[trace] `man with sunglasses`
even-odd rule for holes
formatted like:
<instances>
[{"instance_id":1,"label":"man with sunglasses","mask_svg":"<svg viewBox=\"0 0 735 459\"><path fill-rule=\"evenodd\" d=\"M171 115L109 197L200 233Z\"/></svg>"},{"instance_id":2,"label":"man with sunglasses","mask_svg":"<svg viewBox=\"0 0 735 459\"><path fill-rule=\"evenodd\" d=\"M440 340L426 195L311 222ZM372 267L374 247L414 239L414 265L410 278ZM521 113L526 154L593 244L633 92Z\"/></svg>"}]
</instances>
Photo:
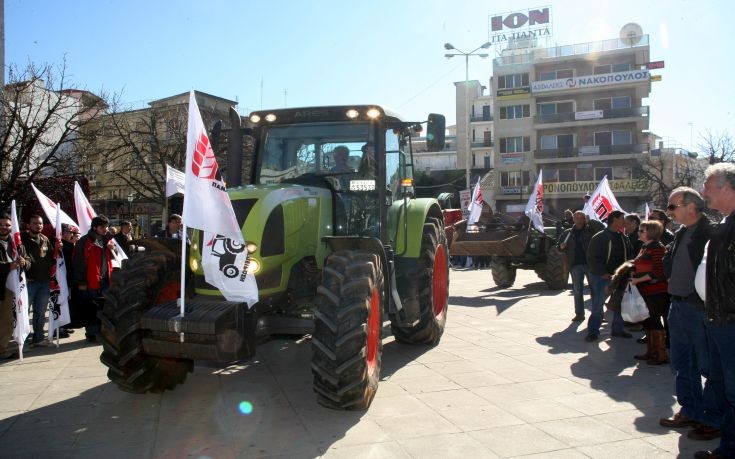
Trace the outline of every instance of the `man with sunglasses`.
<instances>
[{"instance_id":1,"label":"man with sunglasses","mask_svg":"<svg viewBox=\"0 0 735 459\"><path fill-rule=\"evenodd\" d=\"M662 426L671 428L694 427L686 436L696 440L709 440L719 437L722 415L716 404L714 391L708 380L702 386L702 377L709 374L708 351L704 320L705 316L704 303L695 290L694 281L697 268L702 259L706 244L710 237L711 225L703 214L705 203L698 191L687 187L679 187L672 191L668 201L667 209L673 220L681 224L664 258L664 268L671 300L668 318L670 341L670 359L675 378L675 391L681 410L669 418L663 418L659 421Z\"/></svg>"},{"instance_id":2,"label":"man with sunglasses","mask_svg":"<svg viewBox=\"0 0 735 459\"><path fill-rule=\"evenodd\" d=\"M719 407L723 410L721 439L718 448L713 451L700 451L695 454L695 458L735 458L735 354L732 347L735 342L735 173L735 165L728 163L720 163L709 166L705 172L704 196L709 207L720 212L726 218L714 227L707 251L706 274L706 319L705 323L709 354L709 379Z\"/></svg>"}]
</instances>

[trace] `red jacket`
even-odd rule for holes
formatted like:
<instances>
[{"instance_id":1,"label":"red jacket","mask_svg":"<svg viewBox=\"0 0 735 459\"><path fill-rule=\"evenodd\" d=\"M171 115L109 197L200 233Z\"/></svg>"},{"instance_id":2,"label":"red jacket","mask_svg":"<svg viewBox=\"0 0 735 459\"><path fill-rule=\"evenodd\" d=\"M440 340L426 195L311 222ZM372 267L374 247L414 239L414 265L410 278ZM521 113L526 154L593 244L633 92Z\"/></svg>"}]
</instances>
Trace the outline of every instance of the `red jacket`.
<instances>
[{"instance_id":1,"label":"red jacket","mask_svg":"<svg viewBox=\"0 0 735 459\"><path fill-rule=\"evenodd\" d=\"M90 232L81 238L76 244L74 250L73 262L74 270L74 278L78 285L86 285L88 290L101 290L102 268L102 254L103 246L99 245L92 229ZM106 243L101 239L100 243L104 244L104 250L107 250L106 257L107 277L111 285L112 271L112 262L113 254L110 250L106 248Z\"/></svg>"}]
</instances>

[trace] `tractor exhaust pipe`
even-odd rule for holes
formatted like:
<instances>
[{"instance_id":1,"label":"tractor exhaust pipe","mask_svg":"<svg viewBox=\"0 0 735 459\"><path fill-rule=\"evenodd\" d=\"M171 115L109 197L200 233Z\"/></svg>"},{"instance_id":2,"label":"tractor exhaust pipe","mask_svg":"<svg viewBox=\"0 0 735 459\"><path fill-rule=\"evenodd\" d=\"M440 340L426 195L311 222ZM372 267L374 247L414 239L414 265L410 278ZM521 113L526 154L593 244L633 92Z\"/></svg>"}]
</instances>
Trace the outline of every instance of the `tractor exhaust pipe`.
<instances>
[{"instance_id":1,"label":"tractor exhaust pipe","mask_svg":"<svg viewBox=\"0 0 735 459\"><path fill-rule=\"evenodd\" d=\"M229 115L231 127L228 138L227 157L227 170L226 183L228 188L242 186L243 141L243 134L240 116L234 108L230 106Z\"/></svg>"}]
</instances>

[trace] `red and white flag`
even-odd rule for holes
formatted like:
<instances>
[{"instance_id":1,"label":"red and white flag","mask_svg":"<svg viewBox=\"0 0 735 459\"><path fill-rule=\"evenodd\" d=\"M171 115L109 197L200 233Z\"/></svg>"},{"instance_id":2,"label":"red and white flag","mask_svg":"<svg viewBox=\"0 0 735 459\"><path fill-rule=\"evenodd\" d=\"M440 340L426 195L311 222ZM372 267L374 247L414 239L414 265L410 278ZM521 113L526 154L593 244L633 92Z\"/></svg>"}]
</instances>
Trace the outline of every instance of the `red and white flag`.
<instances>
[{"instance_id":1,"label":"red and white flag","mask_svg":"<svg viewBox=\"0 0 735 459\"><path fill-rule=\"evenodd\" d=\"M68 290L67 277L66 261L61 250L55 250L54 255L56 260L56 264L52 266L51 279L51 306L49 314L48 336L50 340L53 339L54 334L57 329L70 323L69 300L70 295ZM61 224L62 222L60 205L56 204L56 210L55 227L56 243L61 242Z\"/></svg>"},{"instance_id":2,"label":"red and white flag","mask_svg":"<svg viewBox=\"0 0 735 459\"><path fill-rule=\"evenodd\" d=\"M87 199L79 183L75 181L75 185L74 196L77 215L79 222L79 228L82 234L86 234L91 228L92 219L97 216L95 211ZM120 267L123 260L128 259L128 257L115 239L112 239L117 250L112 261L113 266Z\"/></svg>"},{"instance_id":3,"label":"red and white flag","mask_svg":"<svg viewBox=\"0 0 735 459\"><path fill-rule=\"evenodd\" d=\"M623 211L617 200L611 190L606 176L604 176L600 183L583 208L583 212L592 219L605 222L609 214L614 210L618 210Z\"/></svg>"},{"instance_id":4,"label":"red and white flag","mask_svg":"<svg viewBox=\"0 0 735 459\"><path fill-rule=\"evenodd\" d=\"M223 181L200 114L193 90L190 93L185 176L185 191L182 217L186 225L204 231L202 254L202 268L207 282L220 290L228 301L246 302L250 308L259 300L255 276L248 271L250 264L241 228L237 220Z\"/></svg>"},{"instance_id":5,"label":"red and white flag","mask_svg":"<svg viewBox=\"0 0 735 459\"><path fill-rule=\"evenodd\" d=\"M18 343L20 356L22 360L22 351L25 340L30 333L29 314L28 309L29 305L28 300L27 283L24 269L20 267L8 274L5 287L14 293L13 310L14 324L12 337L15 342ZM11 204L11 233L10 254L11 260L17 260L20 254L19 248L21 245L21 235L17 216L15 199Z\"/></svg>"},{"instance_id":6,"label":"red and white flag","mask_svg":"<svg viewBox=\"0 0 735 459\"><path fill-rule=\"evenodd\" d=\"M185 188L187 192L184 200L182 217L187 226L224 236L234 241L244 243L243 236L223 181L198 108L193 91L190 92L185 179Z\"/></svg>"},{"instance_id":7,"label":"red and white flag","mask_svg":"<svg viewBox=\"0 0 735 459\"><path fill-rule=\"evenodd\" d=\"M542 174L542 170L539 169L537 181L526 205L525 209L525 213L529 218L536 229L545 233L543 219L543 195Z\"/></svg>"},{"instance_id":8,"label":"red and white flag","mask_svg":"<svg viewBox=\"0 0 735 459\"><path fill-rule=\"evenodd\" d=\"M34 184L31 183L32 188L43 210L47 220L56 228L56 222L57 204L36 188ZM60 223L64 224L68 224L75 227L78 227L77 223L67 214L63 210L59 209L61 220L60 218Z\"/></svg>"},{"instance_id":9,"label":"red and white flag","mask_svg":"<svg viewBox=\"0 0 735 459\"><path fill-rule=\"evenodd\" d=\"M483 205L483 197L482 192L480 188L480 177L478 177L477 183L473 190L472 197L468 210L469 210L468 224L471 225L475 224L478 221L482 211Z\"/></svg>"}]
</instances>

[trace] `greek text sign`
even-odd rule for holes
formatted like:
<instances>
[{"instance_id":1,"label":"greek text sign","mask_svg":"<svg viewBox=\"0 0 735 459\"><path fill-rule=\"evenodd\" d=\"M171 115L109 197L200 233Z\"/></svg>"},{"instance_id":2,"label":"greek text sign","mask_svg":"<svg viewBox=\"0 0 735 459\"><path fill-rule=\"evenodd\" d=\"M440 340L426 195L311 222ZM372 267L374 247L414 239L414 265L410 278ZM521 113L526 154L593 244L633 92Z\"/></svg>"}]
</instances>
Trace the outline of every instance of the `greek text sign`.
<instances>
[{"instance_id":1,"label":"greek text sign","mask_svg":"<svg viewBox=\"0 0 735 459\"><path fill-rule=\"evenodd\" d=\"M547 37L553 35L552 19L552 10L550 6L538 7L522 11L508 12L489 16L489 21L488 42L495 44L506 44L509 40L516 39L526 39L540 36Z\"/></svg>"},{"instance_id":2,"label":"greek text sign","mask_svg":"<svg viewBox=\"0 0 735 459\"><path fill-rule=\"evenodd\" d=\"M584 181L582 182L555 182L543 184L544 193L557 194L581 194L594 192L599 182L597 181ZM608 182L611 189L614 192L643 191L644 189L640 181L627 179L629 180L609 180Z\"/></svg>"},{"instance_id":3,"label":"greek text sign","mask_svg":"<svg viewBox=\"0 0 735 459\"><path fill-rule=\"evenodd\" d=\"M648 81L650 77L648 70L636 70L632 71L620 72L605 74L578 76L576 77L552 80L536 81L532 82L531 87L532 93L537 93L566 90L578 88L583 88L623 84Z\"/></svg>"}]
</instances>

